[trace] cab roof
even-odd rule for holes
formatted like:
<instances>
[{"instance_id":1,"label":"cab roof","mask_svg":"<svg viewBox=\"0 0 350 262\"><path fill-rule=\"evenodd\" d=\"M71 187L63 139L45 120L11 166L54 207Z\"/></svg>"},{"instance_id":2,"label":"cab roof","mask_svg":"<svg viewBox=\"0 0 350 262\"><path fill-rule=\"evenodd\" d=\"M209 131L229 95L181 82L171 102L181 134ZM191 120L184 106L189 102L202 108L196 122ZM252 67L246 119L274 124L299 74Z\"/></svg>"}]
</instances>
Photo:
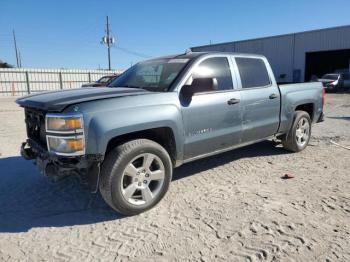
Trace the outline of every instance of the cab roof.
<instances>
[{"instance_id":1,"label":"cab roof","mask_svg":"<svg viewBox=\"0 0 350 262\"><path fill-rule=\"evenodd\" d=\"M190 59L197 58L201 56L212 54L224 54L241 56L245 56L249 57L249 56L265 58L265 56L257 54L240 53L232 52L224 52L212 51L198 52L194 52L190 51L185 53L180 54L176 54L159 57L148 59L150 60L146 60L149 61L161 59Z\"/></svg>"}]
</instances>

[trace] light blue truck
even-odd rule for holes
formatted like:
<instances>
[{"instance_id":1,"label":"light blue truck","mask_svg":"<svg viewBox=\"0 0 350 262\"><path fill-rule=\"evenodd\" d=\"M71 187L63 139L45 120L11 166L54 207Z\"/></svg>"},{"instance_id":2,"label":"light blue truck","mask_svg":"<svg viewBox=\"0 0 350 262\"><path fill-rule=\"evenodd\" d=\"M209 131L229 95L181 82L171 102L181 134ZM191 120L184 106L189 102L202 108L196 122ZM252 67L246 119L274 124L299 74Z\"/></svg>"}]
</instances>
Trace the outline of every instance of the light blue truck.
<instances>
[{"instance_id":1,"label":"light blue truck","mask_svg":"<svg viewBox=\"0 0 350 262\"><path fill-rule=\"evenodd\" d=\"M126 215L134 215L149 209L156 205L165 195L171 182L173 169L185 163L264 140L274 138L280 140L286 149L293 152L301 151L307 146L311 135L311 124L323 121L324 89L321 83L312 83L290 84L278 86L267 60L264 56L233 53L205 52L188 52L183 54L157 58L139 63L125 71L106 88L87 88L44 93L31 95L18 99L17 103L25 109L25 118L28 140L22 144L21 153L24 158L33 160L44 174L48 176L78 175L90 184L95 192L99 189L106 202L115 210Z\"/></svg>"}]
</instances>

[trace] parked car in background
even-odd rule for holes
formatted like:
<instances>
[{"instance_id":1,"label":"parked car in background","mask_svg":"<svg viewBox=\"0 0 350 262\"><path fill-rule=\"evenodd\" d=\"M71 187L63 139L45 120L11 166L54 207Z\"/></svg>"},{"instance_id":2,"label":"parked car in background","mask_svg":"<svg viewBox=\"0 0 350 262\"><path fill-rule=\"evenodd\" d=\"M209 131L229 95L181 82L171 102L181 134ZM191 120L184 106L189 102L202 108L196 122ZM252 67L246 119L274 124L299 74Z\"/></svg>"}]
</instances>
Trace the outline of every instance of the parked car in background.
<instances>
[{"instance_id":1,"label":"parked car in background","mask_svg":"<svg viewBox=\"0 0 350 262\"><path fill-rule=\"evenodd\" d=\"M349 90L350 88L350 73L333 73L329 74L325 74L322 78L318 79L319 82L322 82L328 92L337 92L341 90Z\"/></svg>"},{"instance_id":2,"label":"parked car in background","mask_svg":"<svg viewBox=\"0 0 350 262\"><path fill-rule=\"evenodd\" d=\"M105 88L91 88L59 91L54 93L36 94L18 99L17 103L25 109L25 114L28 139L22 144L21 153L25 159L33 159L44 175L51 176L78 175L83 179L90 182L95 192L99 188L103 198L112 208L126 215L138 214L155 206L164 196L172 179L173 168L192 161L271 138L278 138L285 149L294 152L303 151L307 146L311 136L311 125L323 120L324 88L320 82L277 85L276 81L269 63L264 56L231 53L203 52L168 56L142 62L131 67Z\"/></svg>"},{"instance_id":3,"label":"parked car in background","mask_svg":"<svg viewBox=\"0 0 350 262\"><path fill-rule=\"evenodd\" d=\"M88 84L83 84L82 87L104 87L109 85L118 75L107 75L102 77L98 80L96 82L86 83Z\"/></svg>"}]
</instances>

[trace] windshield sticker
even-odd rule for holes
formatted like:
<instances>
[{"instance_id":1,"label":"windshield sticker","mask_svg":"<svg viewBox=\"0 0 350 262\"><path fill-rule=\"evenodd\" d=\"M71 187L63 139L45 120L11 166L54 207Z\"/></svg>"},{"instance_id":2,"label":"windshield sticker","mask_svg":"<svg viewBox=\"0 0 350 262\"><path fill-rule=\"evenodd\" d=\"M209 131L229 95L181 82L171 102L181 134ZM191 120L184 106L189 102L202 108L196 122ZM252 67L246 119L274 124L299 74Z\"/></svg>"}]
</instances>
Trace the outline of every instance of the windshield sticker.
<instances>
[{"instance_id":1,"label":"windshield sticker","mask_svg":"<svg viewBox=\"0 0 350 262\"><path fill-rule=\"evenodd\" d=\"M188 59L171 59L167 62L170 63L186 63L190 60Z\"/></svg>"}]
</instances>

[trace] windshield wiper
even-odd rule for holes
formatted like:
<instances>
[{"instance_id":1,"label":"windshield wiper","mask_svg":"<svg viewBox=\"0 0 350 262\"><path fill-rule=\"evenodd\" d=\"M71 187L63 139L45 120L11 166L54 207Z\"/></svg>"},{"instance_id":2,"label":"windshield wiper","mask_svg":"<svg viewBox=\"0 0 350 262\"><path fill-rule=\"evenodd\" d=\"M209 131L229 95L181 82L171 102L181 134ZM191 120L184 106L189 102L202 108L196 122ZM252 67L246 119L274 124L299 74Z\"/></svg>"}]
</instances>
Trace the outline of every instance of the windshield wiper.
<instances>
[{"instance_id":1,"label":"windshield wiper","mask_svg":"<svg viewBox=\"0 0 350 262\"><path fill-rule=\"evenodd\" d=\"M155 89L158 87L146 86L141 86L125 85L121 85L119 86L110 86L108 87L117 88L128 88L143 89L149 91L153 91L152 89L154 88Z\"/></svg>"},{"instance_id":2,"label":"windshield wiper","mask_svg":"<svg viewBox=\"0 0 350 262\"><path fill-rule=\"evenodd\" d=\"M135 88L140 89L142 88L138 86L128 85L121 85L119 86L107 86L109 87L116 88L120 87L118 88L122 87L129 88Z\"/></svg>"},{"instance_id":3,"label":"windshield wiper","mask_svg":"<svg viewBox=\"0 0 350 262\"><path fill-rule=\"evenodd\" d=\"M148 91L152 91L148 88L154 88L152 87L144 86L140 86L126 85L122 85L122 87L132 88L143 89Z\"/></svg>"},{"instance_id":4,"label":"windshield wiper","mask_svg":"<svg viewBox=\"0 0 350 262\"><path fill-rule=\"evenodd\" d=\"M140 89L143 88L139 86L127 85L122 85L122 87L132 88L136 88Z\"/></svg>"}]
</instances>

